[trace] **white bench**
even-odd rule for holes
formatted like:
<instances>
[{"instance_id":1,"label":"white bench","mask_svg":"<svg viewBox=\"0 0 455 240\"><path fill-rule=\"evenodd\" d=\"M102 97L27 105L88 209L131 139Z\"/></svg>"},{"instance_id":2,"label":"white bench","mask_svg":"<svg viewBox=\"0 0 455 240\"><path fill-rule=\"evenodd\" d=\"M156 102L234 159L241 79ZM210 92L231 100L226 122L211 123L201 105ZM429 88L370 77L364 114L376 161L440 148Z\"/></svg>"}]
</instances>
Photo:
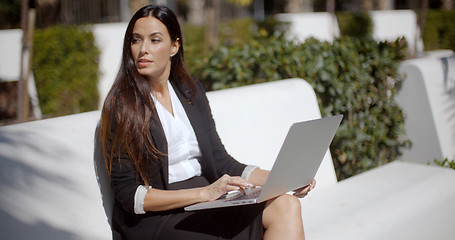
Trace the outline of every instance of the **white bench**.
<instances>
[{"instance_id":1,"label":"white bench","mask_svg":"<svg viewBox=\"0 0 455 240\"><path fill-rule=\"evenodd\" d=\"M102 161L95 150L95 130L99 119L100 111L91 112L9 126L0 128L0 230L2 239L111 239L109 222L112 200L105 174ZM453 223L455 194L455 172L449 169L398 162L368 172L341 182L337 184L329 154L317 175L318 187L302 200L305 228L308 239L411 239L426 239L430 236L436 239L451 239L455 234L455 230L448 225ZM320 116L314 92L309 84L302 80L292 79L208 93L218 130L229 152L240 160L266 168L270 167L290 123Z\"/></svg>"},{"instance_id":2,"label":"white bench","mask_svg":"<svg viewBox=\"0 0 455 240\"><path fill-rule=\"evenodd\" d=\"M450 160L455 159L455 55L453 51L447 50L441 51L426 52L427 56L421 58L408 60L400 64L399 70L406 78L396 99L406 116L405 128L408 136L413 143L412 149L404 151L402 159L409 161L423 163L433 163L434 159L442 160L446 158ZM445 70L443 59L448 63Z\"/></svg>"}]
</instances>

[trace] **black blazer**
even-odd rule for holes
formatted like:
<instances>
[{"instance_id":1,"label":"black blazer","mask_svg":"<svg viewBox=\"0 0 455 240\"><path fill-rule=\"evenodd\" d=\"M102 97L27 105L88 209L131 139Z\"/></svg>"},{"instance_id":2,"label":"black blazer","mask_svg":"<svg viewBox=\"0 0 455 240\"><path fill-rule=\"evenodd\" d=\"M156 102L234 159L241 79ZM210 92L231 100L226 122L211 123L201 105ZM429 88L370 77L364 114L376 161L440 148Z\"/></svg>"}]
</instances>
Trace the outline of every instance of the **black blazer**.
<instances>
[{"instance_id":1,"label":"black blazer","mask_svg":"<svg viewBox=\"0 0 455 240\"><path fill-rule=\"evenodd\" d=\"M188 117L196 135L202 155L201 165L202 169L202 175L211 183L215 181L224 174L228 174L232 176L240 176L246 165L239 163L227 153L218 135L207 98L203 86L198 82L196 82L198 92L193 93L186 84L172 84L178 97L182 104ZM134 195L138 186L143 184L127 156L121 159L121 164L113 164L111 172L111 181L116 201L116 206L120 205L126 212L134 214ZM160 156L159 161L161 165L159 171L153 171L151 187L161 189L168 189L168 160L166 156ZM152 118L150 121L150 127L154 143L158 150L167 154L167 143L164 132L159 119ZM193 94L196 96L192 102Z\"/></svg>"}]
</instances>

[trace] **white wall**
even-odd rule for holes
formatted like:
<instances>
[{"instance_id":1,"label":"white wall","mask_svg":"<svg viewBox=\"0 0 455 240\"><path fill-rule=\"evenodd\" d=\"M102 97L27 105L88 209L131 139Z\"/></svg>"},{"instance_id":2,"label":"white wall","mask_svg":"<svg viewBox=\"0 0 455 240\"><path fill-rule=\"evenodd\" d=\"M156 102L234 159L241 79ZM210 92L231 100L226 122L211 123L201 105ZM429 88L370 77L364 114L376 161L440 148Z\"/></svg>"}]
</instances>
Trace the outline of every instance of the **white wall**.
<instances>
[{"instance_id":1,"label":"white wall","mask_svg":"<svg viewBox=\"0 0 455 240\"><path fill-rule=\"evenodd\" d=\"M374 25L372 34L373 38L379 41L394 41L400 37L405 37L408 43L409 52L413 55L423 52L423 43L421 39L420 32L417 23L417 17L415 12L411 10L384 10L382 11L371 11L370 14ZM318 12L314 13L280 14L275 15L278 21L290 23L289 27L289 31L286 36L291 39L295 39L302 42L309 37L313 37L323 41L331 42L336 38L340 36L339 26L336 18L332 18L330 14L326 12Z\"/></svg>"},{"instance_id":2,"label":"white wall","mask_svg":"<svg viewBox=\"0 0 455 240\"><path fill-rule=\"evenodd\" d=\"M0 81L18 81L20 77L21 61L21 52L22 30L18 29L14 29L10 30L1 30L0 33ZM28 79L28 90L30 98L33 116L40 120L42 116L41 111L39 104L38 96L33 73L31 73Z\"/></svg>"},{"instance_id":3,"label":"white wall","mask_svg":"<svg viewBox=\"0 0 455 240\"><path fill-rule=\"evenodd\" d=\"M98 47L100 51L99 74L99 87L100 99L99 106L101 106L115 78L120 65L123 43L123 39L127 25L127 23L111 23L109 24L96 24L93 26L93 30L95 37L95 43ZM22 30L20 29L14 29L12 30L0 30L0 81L16 81L19 79L20 71L21 46Z\"/></svg>"},{"instance_id":4,"label":"white wall","mask_svg":"<svg viewBox=\"0 0 455 240\"><path fill-rule=\"evenodd\" d=\"M114 81L120 66L122 53L124 35L127 27L127 23L111 23L107 24L94 24L93 31L95 36L96 44L101 52L100 56L99 69L100 71L98 89L99 87L100 99L99 105L101 109L101 107L108 92L111 86Z\"/></svg>"},{"instance_id":5,"label":"white wall","mask_svg":"<svg viewBox=\"0 0 455 240\"><path fill-rule=\"evenodd\" d=\"M16 81L19 79L20 71L21 46L22 31L19 29L15 29L11 30L1 30L0 33L0 81Z\"/></svg>"},{"instance_id":6,"label":"white wall","mask_svg":"<svg viewBox=\"0 0 455 240\"><path fill-rule=\"evenodd\" d=\"M408 49L409 53L413 54L419 54L423 52L423 42L421 37L420 30L417 24L417 16L415 12L411 10L386 10L382 11L371 11L370 14L372 18L374 26L373 27L373 38L380 41L395 41L399 37L405 37L408 43Z\"/></svg>"},{"instance_id":7,"label":"white wall","mask_svg":"<svg viewBox=\"0 0 455 240\"><path fill-rule=\"evenodd\" d=\"M275 15L277 20L282 22L289 23L289 29L286 36L290 39L294 39L303 42L307 38L313 37L322 41L327 41L331 42L337 37L339 37L340 33L336 17L332 17L332 15L326 12L317 12L313 13L305 13L279 14Z\"/></svg>"}]
</instances>

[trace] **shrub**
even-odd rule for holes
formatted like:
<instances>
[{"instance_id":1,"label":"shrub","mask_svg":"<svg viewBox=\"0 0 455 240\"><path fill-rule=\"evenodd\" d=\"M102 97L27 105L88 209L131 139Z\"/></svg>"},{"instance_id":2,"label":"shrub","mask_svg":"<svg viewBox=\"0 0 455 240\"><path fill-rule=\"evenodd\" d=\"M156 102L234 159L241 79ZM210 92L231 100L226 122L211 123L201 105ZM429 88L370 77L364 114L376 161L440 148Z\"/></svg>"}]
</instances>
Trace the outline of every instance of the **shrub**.
<instances>
[{"instance_id":1,"label":"shrub","mask_svg":"<svg viewBox=\"0 0 455 240\"><path fill-rule=\"evenodd\" d=\"M434 159L433 161L436 165L441 167L450 168L455 170L455 160L453 160L453 159L449 161L448 157L447 159L446 157L445 159L441 161L437 159Z\"/></svg>"},{"instance_id":2,"label":"shrub","mask_svg":"<svg viewBox=\"0 0 455 240\"><path fill-rule=\"evenodd\" d=\"M67 26L60 25L48 28L36 30L34 38L33 63L33 70L36 82L42 113L48 116L56 116L83 112L97 109L99 96L97 87L98 81L98 63L99 51L95 45L94 36L90 29L86 27Z\"/></svg>"},{"instance_id":3,"label":"shrub","mask_svg":"<svg viewBox=\"0 0 455 240\"><path fill-rule=\"evenodd\" d=\"M183 41L185 53L185 65L190 69L194 68L196 63L197 59L202 58L208 51L204 43L205 33L204 35L205 27L203 26L198 26L189 24L185 24L182 26L183 36Z\"/></svg>"},{"instance_id":4,"label":"shrub","mask_svg":"<svg viewBox=\"0 0 455 240\"><path fill-rule=\"evenodd\" d=\"M199 61L193 74L212 90L227 88L294 77L300 77L311 83L318 97L322 115L344 114L344 118L338 131L331 145L331 150L338 178L343 179L388 162L395 160L401 153L400 149L409 145L409 141L405 140L403 126L404 121L402 111L394 101L394 97L403 79L397 72L398 62L403 59L403 41L398 40L394 43L383 42L379 43L373 40L349 38L336 39L332 44L311 39L302 44L286 40L280 35L275 35L269 38L263 38L268 34L262 33L257 39L247 44L220 48Z\"/></svg>"},{"instance_id":5,"label":"shrub","mask_svg":"<svg viewBox=\"0 0 455 240\"><path fill-rule=\"evenodd\" d=\"M455 35L455 24L453 24L455 21L455 10L447 10L443 11L437 10L429 10L427 14L426 21L423 34L423 39L425 50L446 49L450 49L455 51L455 41L454 43Z\"/></svg>"},{"instance_id":6,"label":"shrub","mask_svg":"<svg viewBox=\"0 0 455 240\"><path fill-rule=\"evenodd\" d=\"M248 18L241 19L237 19L233 20L223 23L221 23L218 29L219 31L219 39L220 45L226 46L230 46L236 44L243 44L251 41L254 37L254 32L257 31L257 25L252 19Z\"/></svg>"},{"instance_id":7,"label":"shrub","mask_svg":"<svg viewBox=\"0 0 455 240\"><path fill-rule=\"evenodd\" d=\"M338 23L340 30L341 36L345 36L361 38L367 37L368 38L372 37L373 27L373 22L371 17L368 12L355 13L345 12L340 12L336 14Z\"/></svg>"},{"instance_id":8,"label":"shrub","mask_svg":"<svg viewBox=\"0 0 455 240\"><path fill-rule=\"evenodd\" d=\"M186 65L190 70L195 68L199 60L211 52L213 50L205 42L205 26L200 26L189 24L184 24L183 27L185 55L185 61ZM251 19L239 19L221 23L218 28L218 40L220 45L226 46L230 46L234 44L243 44L253 39L252 29L256 29L256 23Z\"/></svg>"}]
</instances>

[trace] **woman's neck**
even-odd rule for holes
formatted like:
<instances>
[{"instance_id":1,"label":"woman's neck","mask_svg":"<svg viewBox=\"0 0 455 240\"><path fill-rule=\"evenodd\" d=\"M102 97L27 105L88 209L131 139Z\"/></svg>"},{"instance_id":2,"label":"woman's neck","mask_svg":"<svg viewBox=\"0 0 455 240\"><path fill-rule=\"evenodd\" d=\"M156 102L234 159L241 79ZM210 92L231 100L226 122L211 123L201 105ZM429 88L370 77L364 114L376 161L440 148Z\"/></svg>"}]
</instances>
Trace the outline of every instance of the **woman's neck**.
<instances>
[{"instance_id":1,"label":"woman's neck","mask_svg":"<svg viewBox=\"0 0 455 240\"><path fill-rule=\"evenodd\" d=\"M167 68L164 73L159 76L155 77L149 77L149 80L151 84L152 90L151 88L151 93L156 97L158 98L158 96L164 96L169 95L168 86L168 81L170 73L170 66L168 70Z\"/></svg>"},{"instance_id":2,"label":"woman's neck","mask_svg":"<svg viewBox=\"0 0 455 240\"><path fill-rule=\"evenodd\" d=\"M152 84L153 88L151 92L154 97L160 102L162 106L166 108L168 112L172 115L174 115L171 99L169 90L168 85L168 81L166 80L167 81L162 81L158 83Z\"/></svg>"},{"instance_id":3,"label":"woman's neck","mask_svg":"<svg viewBox=\"0 0 455 240\"><path fill-rule=\"evenodd\" d=\"M161 81L152 83L152 87L151 92L155 97L166 95L168 95L165 93L168 93L168 82L167 80L163 80Z\"/></svg>"}]
</instances>

